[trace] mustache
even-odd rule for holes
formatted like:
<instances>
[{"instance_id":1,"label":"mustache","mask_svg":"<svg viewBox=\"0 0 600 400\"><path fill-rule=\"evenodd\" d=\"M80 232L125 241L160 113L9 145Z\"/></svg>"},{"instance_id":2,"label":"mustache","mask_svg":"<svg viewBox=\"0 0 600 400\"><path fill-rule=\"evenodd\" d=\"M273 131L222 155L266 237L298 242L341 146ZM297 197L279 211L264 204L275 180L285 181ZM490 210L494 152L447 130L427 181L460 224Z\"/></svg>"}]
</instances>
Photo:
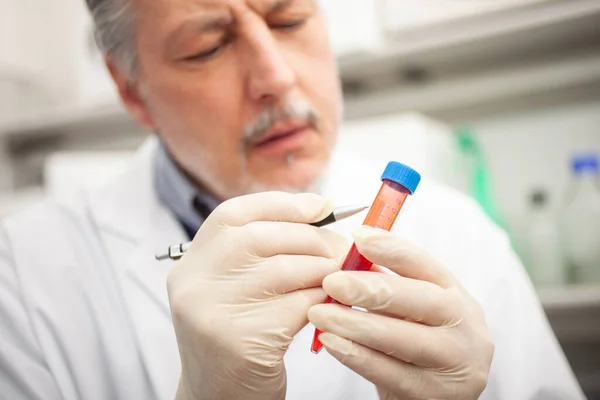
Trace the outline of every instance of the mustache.
<instances>
[{"instance_id":1,"label":"mustache","mask_svg":"<svg viewBox=\"0 0 600 400\"><path fill-rule=\"evenodd\" d=\"M313 106L306 101L302 100L290 101L282 107L281 106L269 107L265 109L247 125L244 131L244 144L247 146L266 132L279 122L295 121L304 122L310 125L318 131L319 114Z\"/></svg>"}]
</instances>

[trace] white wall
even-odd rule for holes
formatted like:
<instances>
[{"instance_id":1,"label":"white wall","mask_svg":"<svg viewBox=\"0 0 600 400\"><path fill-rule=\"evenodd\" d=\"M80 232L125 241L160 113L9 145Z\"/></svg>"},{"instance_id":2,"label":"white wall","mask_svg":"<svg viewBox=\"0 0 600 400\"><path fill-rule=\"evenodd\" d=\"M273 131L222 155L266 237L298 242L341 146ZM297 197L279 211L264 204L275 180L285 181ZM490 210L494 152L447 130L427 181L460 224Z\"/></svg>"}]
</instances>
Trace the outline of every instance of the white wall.
<instances>
[{"instance_id":1,"label":"white wall","mask_svg":"<svg viewBox=\"0 0 600 400\"><path fill-rule=\"evenodd\" d=\"M543 188L550 194L550 204L555 209L560 208L560 201L564 196L569 179L571 157L575 152L594 151L600 156L600 101L592 103L585 103L559 106L536 111L532 111L477 121L472 124L486 155L494 184L495 193L501 209L516 238L527 220L529 196L532 189Z\"/></svg>"},{"instance_id":2,"label":"white wall","mask_svg":"<svg viewBox=\"0 0 600 400\"><path fill-rule=\"evenodd\" d=\"M56 92L68 88L68 75L63 72L64 66L59 61L67 58L69 49L61 44L69 38L63 18L60 18L67 7L59 7L64 0L48 0L44 1L30 0L3 0L0 18L0 69L13 69L24 75L30 75L37 85L41 85L44 91Z\"/></svg>"},{"instance_id":3,"label":"white wall","mask_svg":"<svg viewBox=\"0 0 600 400\"><path fill-rule=\"evenodd\" d=\"M9 73L13 75L17 74L34 85L35 93L29 95L31 103L30 109L43 106L74 105L93 105L115 99L115 93L98 51L92 44L91 31L91 19L83 0L2 0L0 12L0 83ZM2 104L3 92L0 84L0 104ZM39 102L39 96L45 96L46 102ZM26 104L19 107L15 112L21 111ZM10 94L14 97L18 94Z\"/></svg>"}]
</instances>

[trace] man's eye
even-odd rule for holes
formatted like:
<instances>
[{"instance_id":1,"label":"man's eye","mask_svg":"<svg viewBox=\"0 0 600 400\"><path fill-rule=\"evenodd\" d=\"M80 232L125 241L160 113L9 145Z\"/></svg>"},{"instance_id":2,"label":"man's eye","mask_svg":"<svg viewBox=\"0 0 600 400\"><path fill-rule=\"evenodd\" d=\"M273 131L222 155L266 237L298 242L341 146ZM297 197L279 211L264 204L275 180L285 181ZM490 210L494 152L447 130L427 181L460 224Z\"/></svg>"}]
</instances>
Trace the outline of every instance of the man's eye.
<instances>
[{"instance_id":1,"label":"man's eye","mask_svg":"<svg viewBox=\"0 0 600 400\"><path fill-rule=\"evenodd\" d=\"M291 31L297 29L301 27L305 24L306 20L304 19L302 20L289 22L276 24L272 24L270 28L280 30L287 31Z\"/></svg>"},{"instance_id":2,"label":"man's eye","mask_svg":"<svg viewBox=\"0 0 600 400\"><path fill-rule=\"evenodd\" d=\"M185 58L184 60L187 61L204 61L209 59L213 57L220 52L221 49L223 48L224 44L221 44L217 46L210 49L209 50L198 53Z\"/></svg>"}]
</instances>

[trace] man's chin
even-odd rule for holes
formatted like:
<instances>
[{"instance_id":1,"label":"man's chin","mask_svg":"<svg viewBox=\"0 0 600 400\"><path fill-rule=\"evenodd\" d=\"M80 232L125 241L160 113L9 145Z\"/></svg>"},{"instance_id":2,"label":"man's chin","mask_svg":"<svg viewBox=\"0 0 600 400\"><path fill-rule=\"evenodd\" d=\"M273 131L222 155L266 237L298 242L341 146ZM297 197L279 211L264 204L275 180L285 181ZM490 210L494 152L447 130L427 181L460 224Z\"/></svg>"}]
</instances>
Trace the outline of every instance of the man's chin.
<instances>
[{"instance_id":1,"label":"man's chin","mask_svg":"<svg viewBox=\"0 0 600 400\"><path fill-rule=\"evenodd\" d=\"M251 184L247 191L248 194L258 193L274 191L278 191L290 193L317 193L317 194L321 192L320 182L318 181L312 184L301 186L294 186L287 184L274 184L276 183L266 184L258 182Z\"/></svg>"},{"instance_id":2,"label":"man's chin","mask_svg":"<svg viewBox=\"0 0 600 400\"><path fill-rule=\"evenodd\" d=\"M289 164L268 171L268 176L262 177L251 184L249 189L252 193L268 191L283 191L291 193L319 193L320 189L321 179L327 166L326 162L314 160L297 160L291 159Z\"/></svg>"}]
</instances>

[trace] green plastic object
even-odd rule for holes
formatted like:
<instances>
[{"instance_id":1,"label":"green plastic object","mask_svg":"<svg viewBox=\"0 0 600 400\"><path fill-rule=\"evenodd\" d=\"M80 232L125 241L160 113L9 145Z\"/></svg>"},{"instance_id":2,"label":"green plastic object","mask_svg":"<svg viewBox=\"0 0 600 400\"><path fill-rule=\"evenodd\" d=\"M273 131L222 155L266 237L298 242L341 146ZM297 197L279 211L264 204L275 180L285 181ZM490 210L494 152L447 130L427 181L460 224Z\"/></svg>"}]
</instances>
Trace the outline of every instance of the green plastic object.
<instances>
[{"instance_id":1,"label":"green plastic object","mask_svg":"<svg viewBox=\"0 0 600 400\"><path fill-rule=\"evenodd\" d=\"M489 217L499 226L505 228L505 225L495 202L489 173L483 152L472 131L469 127L462 126L455 130L458 146L463 156L471 159L471 163L472 169L469 173L469 189L472 195Z\"/></svg>"}]
</instances>

